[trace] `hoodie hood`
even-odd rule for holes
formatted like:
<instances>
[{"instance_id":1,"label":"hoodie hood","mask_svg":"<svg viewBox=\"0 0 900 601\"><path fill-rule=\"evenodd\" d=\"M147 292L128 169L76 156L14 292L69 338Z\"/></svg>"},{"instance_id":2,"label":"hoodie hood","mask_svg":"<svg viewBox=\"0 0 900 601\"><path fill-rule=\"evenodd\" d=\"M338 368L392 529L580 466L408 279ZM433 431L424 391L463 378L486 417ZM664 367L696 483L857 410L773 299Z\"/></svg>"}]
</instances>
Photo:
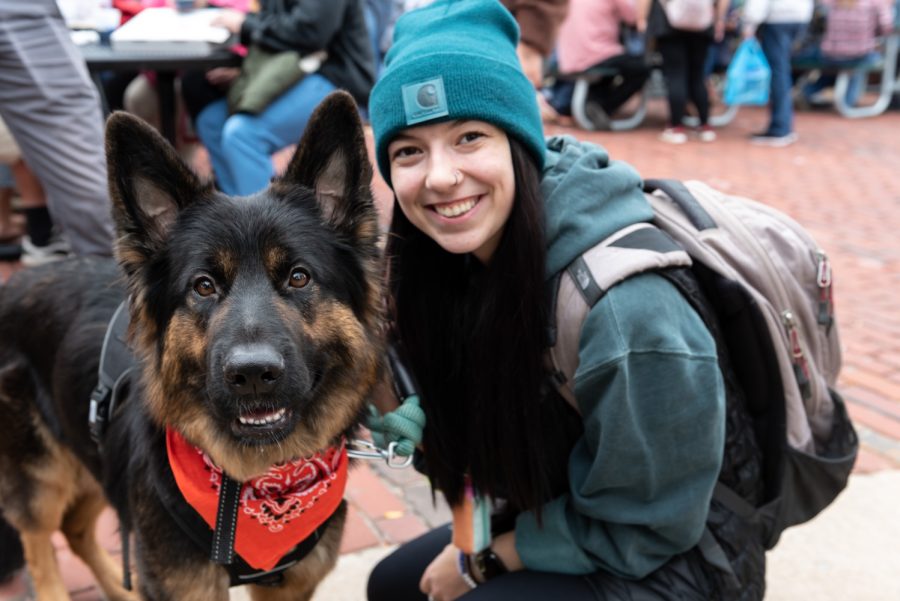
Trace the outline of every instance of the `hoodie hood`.
<instances>
[{"instance_id":1,"label":"hoodie hood","mask_svg":"<svg viewBox=\"0 0 900 601\"><path fill-rule=\"evenodd\" d=\"M613 233L632 224L651 221L654 212L642 191L642 181L636 170L626 163L610 160L607 151L598 145L580 141L570 136L555 136L547 140L547 156L541 184L542 195L545 199L547 250L547 278L568 267L573 260Z\"/></svg>"}]
</instances>

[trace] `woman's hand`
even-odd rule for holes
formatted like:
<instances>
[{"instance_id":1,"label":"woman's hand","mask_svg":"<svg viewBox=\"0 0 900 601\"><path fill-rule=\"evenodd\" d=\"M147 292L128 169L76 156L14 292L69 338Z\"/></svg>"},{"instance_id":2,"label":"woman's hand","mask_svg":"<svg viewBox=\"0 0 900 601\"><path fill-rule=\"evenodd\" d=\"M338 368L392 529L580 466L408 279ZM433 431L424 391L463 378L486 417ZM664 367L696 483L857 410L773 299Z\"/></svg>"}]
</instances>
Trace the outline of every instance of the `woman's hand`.
<instances>
[{"instance_id":1,"label":"woman's hand","mask_svg":"<svg viewBox=\"0 0 900 601\"><path fill-rule=\"evenodd\" d=\"M453 601L470 590L469 586L465 582L459 572L458 565L459 549L449 543L444 549L429 565L424 572L420 581L420 590L435 601Z\"/></svg>"},{"instance_id":2,"label":"woman's hand","mask_svg":"<svg viewBox=\"0 0 900 601\"><path fill-rule=\"evenodd\" d=\"M716 42L721 42L724 38L725 33L726 25L725 21L721 20L717 20L715 23L714 32L714 38Z\"/></svg>"},{"instance_id":3,"label":"woman's hand","mask_svg":"<svg viewBox=\"0 0 900 601\"><path fill-rule=\"evenodd\" d=\"M220 13L211 21L211 25L223 27L234 34L238 34L247 15L240 11L232 9L222 9Z\"/></svg>"},{"instance_id":4,"label":"woman's hand","mask_svg":"<svg viewBox=\"0 0 900 601\"><path fill-rule=\"evenodd\" d=\"M231 84L237 77L240 73L240 68L236 67L216 67L206 72L206 78L209 83L215 86L226 86Z\"/></svg>"}]
</instances>

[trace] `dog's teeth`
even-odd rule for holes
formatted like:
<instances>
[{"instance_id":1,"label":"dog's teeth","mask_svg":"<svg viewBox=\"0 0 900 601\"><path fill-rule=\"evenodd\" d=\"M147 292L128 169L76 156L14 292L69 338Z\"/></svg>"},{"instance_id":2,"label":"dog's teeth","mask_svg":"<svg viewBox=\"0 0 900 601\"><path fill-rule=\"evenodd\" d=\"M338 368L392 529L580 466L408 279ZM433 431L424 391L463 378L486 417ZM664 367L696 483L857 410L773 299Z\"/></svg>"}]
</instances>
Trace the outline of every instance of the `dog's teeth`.
<instances>
[{"instance_id":1,"label":"dog's teeth","mask_svg":"<svg viewBox=\"0 0 900 601\"><path fill-rule=\"evenodd\" d=\"M239 416L239 423L246 425L264 425L276 423L284 418L286 414L286 409L283 408L276 411L257 417L251 417Z\"/></svg>"}]
</instances>

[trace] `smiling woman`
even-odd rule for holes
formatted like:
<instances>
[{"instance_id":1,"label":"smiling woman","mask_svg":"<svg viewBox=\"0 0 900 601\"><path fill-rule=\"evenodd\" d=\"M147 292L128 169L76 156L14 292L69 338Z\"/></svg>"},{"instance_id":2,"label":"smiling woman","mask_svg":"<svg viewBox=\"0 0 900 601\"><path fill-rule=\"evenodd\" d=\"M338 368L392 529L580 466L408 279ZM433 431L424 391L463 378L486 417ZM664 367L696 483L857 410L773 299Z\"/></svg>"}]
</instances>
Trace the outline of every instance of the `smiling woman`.
<instances>
[{"instance_id":1,"label":"smiling woman","mask_svg":"<svg viewBox=\"0 0 900 601\"><path fill-rule=\"evenodd\" d=\"M395 195L403 212L413 225L425 233L445 250L452 253L473 253L482 263L488 263L497 247L505 224L511 212L515 188L509 140L504 131L486 122L464 120L413 127L397 136L388 147Z\"/></svg>"},{"instance_id":2,"label":"smiling woman","mask_svg":"<svg viewBox=\"0 0 900 601\"><path fill-rule=\"evenodd\" d=\"M724 439L724 392L713 339L701 319L675 287L657 273L641 274L616 285L590 307L583 321L556 309L568 303L561 290L549 285L578 258L623 227L642 226L654 216L635 170L611 160L602 148L565 137L545 140L534 91L518 64L516 22L497 0L441 0L400 18L384 72L371 94L370 109L378 167L397 198L388 238L390 334L402 344L418 383L427 420L419 464L455 512L452 529L439 528L402 547L376 567L369 579L369 601L529 599L727 599L715 568L707 564L699 548L721 462ZM571 383L577 402L564 401L546 357L554 335L573 328L578 368ZM750 547L737 535L728 549Z\"/></svg>"}]
</instances>

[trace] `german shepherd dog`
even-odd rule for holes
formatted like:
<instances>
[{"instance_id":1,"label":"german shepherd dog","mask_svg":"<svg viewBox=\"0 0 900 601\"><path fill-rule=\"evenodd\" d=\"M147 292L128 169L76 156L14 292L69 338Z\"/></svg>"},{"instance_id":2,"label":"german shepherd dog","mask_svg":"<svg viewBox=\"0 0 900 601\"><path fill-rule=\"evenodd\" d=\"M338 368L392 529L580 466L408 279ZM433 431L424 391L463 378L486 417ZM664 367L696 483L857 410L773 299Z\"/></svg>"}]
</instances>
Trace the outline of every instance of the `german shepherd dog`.
<instances>
[{"instance_id":1,"label":"german shepherd dog","mask_svg":"<svg viewBox=\"0 0 900 601\"><path fill-rule=\"evenodd\" d=\"M159 134L136 118L117 112L108 121L106 139L112 208L117 230L116 260L82 258L19 271L0 290L0 506L3 518L18 532L39 601L68 599L55 559L51 534L61 529L74 553L89 566L108 600L206 601L228 599L229 573L183 531L168 508L167 431L175 431L236 482L248 481L275 466L316 455L353 435L384 368L381 254L377 216L370 189L371 167L355 102L341 91L328 97L313 115L285 173L262 192L248 197L230 198L197 178ZM118 305L127 297L131 316L128 337L138 363L99 447L91 440L87 416L107 324ZM253 600L306 600L336 561L347 507L338 493L334 513L309 554L282 572L278 585L249 587ZM94 533L97 516L109 501L122 524L134 533L135 593L123 587L123 570L97 544Z\"/></svg>"}]
</instances>

